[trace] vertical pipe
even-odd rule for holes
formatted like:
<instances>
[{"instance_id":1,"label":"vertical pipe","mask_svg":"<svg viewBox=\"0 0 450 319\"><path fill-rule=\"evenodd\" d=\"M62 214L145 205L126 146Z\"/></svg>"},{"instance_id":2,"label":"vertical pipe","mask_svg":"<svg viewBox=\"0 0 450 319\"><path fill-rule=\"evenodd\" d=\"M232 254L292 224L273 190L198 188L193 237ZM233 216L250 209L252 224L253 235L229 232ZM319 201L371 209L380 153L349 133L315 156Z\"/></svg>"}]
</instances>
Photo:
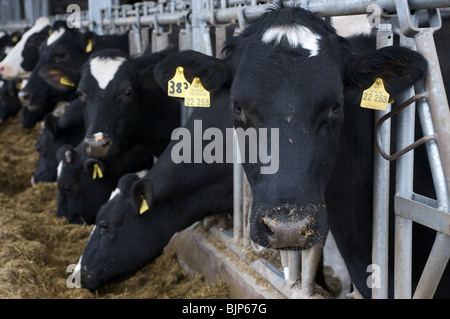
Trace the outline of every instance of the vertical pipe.
<instances>
[{"instance_id":1,"label":"vertical pipe","mask_svg":"<svg viewBox=\"0 0 450 319\"><path fill-rule=\"evenodd\" d=\"M412 289L411 285L412 271L412 221L396 215L395 218L395 250L394 273L394 298L399 299L410 299ZM396 179L396 194L412 200L413 192L414 155L414 151L410 151L397 160ZM414 142L415 122L415 105L412 105L399 113L397 125L397 150L401 150ZM400 45L414 49L414 41L401 35L400 40ZM414 91L412 88L406 91L399 102L404 101L414 95Z\"/></svg>"},{"instance_id":2,"label":"vertical pipe","mask_svg":"<svg viewBox=\"0 0 450 319\"><path fill-rule=\"evenodd\" d=\"M415 37L417 49L428 61L428 72L425 81L428 94L428 100L431 107L431 114L434 126L438 139L439 151L442 163L447 189L450 190L450 120L450 111L445 89L438 57L435 48L435 44L433 36L433 30L427 29L422 32L418 33Z\"/></svg>"},{"instance_id":3,"label":"vertical pipe","mask_svg":"<svg viewBox=\"0 0 450 319\"><path fill-rule=\"evenodd\" d=\"M388 266L389 238L388 234L389 224L389 185L390 163L379 154L375 146L374 159L374 188L373 211L373 231L372 254L372 262L380 270L378 274L380 286L376 286L372 287L372 298L377 299L388 299ZM392 26L389 24L381 24L377 34L377 49L393 45L393 37ZM381 139L383 148L386 152L390 152L390 136L391 128L390 119L384 123L380 130ZM375 111L375 125L380 118L390 111L390 104L385 111Z\"/></svg>"}]
</instances>

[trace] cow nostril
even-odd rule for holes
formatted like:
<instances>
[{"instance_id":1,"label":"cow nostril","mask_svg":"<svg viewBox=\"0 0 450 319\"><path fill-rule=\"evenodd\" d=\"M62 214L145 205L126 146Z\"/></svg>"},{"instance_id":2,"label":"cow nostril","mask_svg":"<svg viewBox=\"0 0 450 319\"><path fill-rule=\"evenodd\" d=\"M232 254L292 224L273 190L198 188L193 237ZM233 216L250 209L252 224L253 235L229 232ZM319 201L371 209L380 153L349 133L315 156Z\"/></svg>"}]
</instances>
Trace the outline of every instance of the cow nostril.
<instances>
[{"instance_id":1,"label":"cow nostril","mask_svg":"<svg viewBox=\"0 0 450 319\"><path fill-rule=\"evenodd\" d=\"M104 148L106 148L108 145L109 147L110 141L108 140L102 140L101 142L101 146Z\"/></svg>"},{"instance_id":2,"label":"cow nostril","mask_svg":"<svg viewBox=\"0 0 450 319\"><path fill-rule=\"evenodd\" d=\"M6 71L6 67L4 66L0 66L0 73L4 73Z\"/></svg>"}]
</instances>

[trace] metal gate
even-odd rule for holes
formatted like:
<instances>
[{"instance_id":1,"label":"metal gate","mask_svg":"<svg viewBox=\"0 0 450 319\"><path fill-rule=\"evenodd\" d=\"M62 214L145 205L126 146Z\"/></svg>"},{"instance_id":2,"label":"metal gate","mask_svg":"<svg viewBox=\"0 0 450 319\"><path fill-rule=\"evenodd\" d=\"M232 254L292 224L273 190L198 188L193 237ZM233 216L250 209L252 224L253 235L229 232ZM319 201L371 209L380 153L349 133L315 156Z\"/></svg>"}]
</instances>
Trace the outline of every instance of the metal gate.
<instances>
[{"instance_id":1,"label":"metal gate","mask_svg":"<svg viewBox=\"0 0 450 319\"><path fill-rule=\"evenodd\" d=\"M450 256L450 210L449 206L450 172L450 113L432 33L441 27L440 8L450 7L450 0L427 1L423 0L302 0L295 3L326 18L338 16L370 13L381 22L377 27L377 44L379 48L392 45L393 35L391 19L397 17L401 32L401 44L421 53L429 62L428 77L404 95L402 105L391 111L390 107L384 112L376 111L376 148L374 172L373 258L372 262L380 267L380 286L372 290L372 298L388 298L388 241L389 200L394 201L395 211L395 298L432 298ZM212 29L215 33L216 45L218 49L226 38L226 27L232 25L239 31L243 29L247 20L257 18L273 1L240 0L163 0L156 2L147 1L130 5L117 5L115 0L89 1L90 11L82 13L81 26L104 34L114 34L130 31L131 53L140 54L152 42L152 51L163 49L171 32L178 32L180 50L191 49L211 55L214 51L210 35ZM291 251L280 252L282 269L276 268L264 259L259 259L252 264L253 268L264 277L287 298L307 298L314 293L314 280L322 251L319 247L300 252ZM251 200L251 191L240 164L234 164L234 211L232 231L215 229L225 238L224 243L241 258L245 249L253 249L259 253L262 249L254 245L250 240L248 219ZM436 239L418 287L412 297L411 274L412 270L412 222L419 223L436 231ZM426 148L432 173L437 199L431 199L413 192L413 149L424 143ZM1 13L0 30L11 31L30 25L36 19L36 12L29 6L27 18L22 20L17 16L11 16L11 11ZM390 156L391 116L398 115L397 144L400 151ZM397 160L395 198L389 198L389 162ZM416 107L425 137L414 143L414 127ZM418 27L417 10L426 9L429 17L429 26L425 28ZM0 5L10 4L14 1L4 0ZM183 121L188 117L184 110ZM294 285L301 280L301 287ZM234 155L239 156L237 146ZM68 17L59 16L52 20ZM31 5L29 0L25 4Z\"/></svg>"}]
</instances>

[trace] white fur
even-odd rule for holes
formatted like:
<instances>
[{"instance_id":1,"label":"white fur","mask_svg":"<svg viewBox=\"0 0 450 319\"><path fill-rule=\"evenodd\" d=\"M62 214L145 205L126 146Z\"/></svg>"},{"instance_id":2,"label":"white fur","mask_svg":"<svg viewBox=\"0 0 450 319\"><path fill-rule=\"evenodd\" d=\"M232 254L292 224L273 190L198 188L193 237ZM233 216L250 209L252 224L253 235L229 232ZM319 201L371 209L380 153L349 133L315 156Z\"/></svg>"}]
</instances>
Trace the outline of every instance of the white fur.
<instances>
[{"instance_id":1,"label":"white fur","mask_svg":"<svg viewBox=\"0 0 450 319\"><path fill-rule=\"evenodd\" d=\"M118 188L116 188L111 194L110 198L108 199L111 200L115 197L120 194L120 189Z\"/></svg>"},{"instance_id":2,"label":"white fur","mask_svg":"<svg viewBox=\"0 0 450 319\"><path fill-rule=\"evenodd\" d=\"M57 179L59 180L62 170L63 166L63 161L60 161L60 162L57 168Z\"/></svg>"},{"instance_id":3,"label":"white fur","mask_svg":"<svg viewBox=\"0 0 450 319\"><path fill-rule=\"evenodd\" d=\"M270 43L274 41L278 46L284 37L292 48L301 47L310 51L310 57L316 56L319 52L320 48L319 43L321 36L315 33L308 28L304 26L300 25L279 25L271 28L265 31L261 40L265 43Z\"/></svg>"},{"instance_id":4,"label":"white fur","mask_svg":"<svg viewBox=\"0 0 450 319\"><path fill-rule=\"evenodd\" d=\"M58 29L60 30L53 31L47 40L47 46L49 46L53 44L55 42L64 34L66 30L63 28Z\"/></svg>"},{"instance_id":5,"label":"white fur","mask_svg":"<svg viewBox=\"0 0 450 319\"><path fill-rule=\"evenodd\" d=\"M97 81L100 88L104 90L114 78L121 65L127 60L123 57L111 58L103 58L97 57L92 59L90 63L90 70L92 75Z\"/></svg>"},{"instance_id":6,"label":"white fur","mask_svg":"<svg viewBox=\"0 0 450 319\"><path fill-rule=\"evenodd\" d=\"M28 40L32 35L41 31L46 27L50 25L50 21L47 17L42 17L35 21L34 25L31 29L24 33L21 39L8 54L4 60L0 63L0 67L4 67L3 77L7 79L14 79L29 76L29 72L27 72L23 69L21 65L23 61L22 53Z\"/></svg>"}]
</instances>

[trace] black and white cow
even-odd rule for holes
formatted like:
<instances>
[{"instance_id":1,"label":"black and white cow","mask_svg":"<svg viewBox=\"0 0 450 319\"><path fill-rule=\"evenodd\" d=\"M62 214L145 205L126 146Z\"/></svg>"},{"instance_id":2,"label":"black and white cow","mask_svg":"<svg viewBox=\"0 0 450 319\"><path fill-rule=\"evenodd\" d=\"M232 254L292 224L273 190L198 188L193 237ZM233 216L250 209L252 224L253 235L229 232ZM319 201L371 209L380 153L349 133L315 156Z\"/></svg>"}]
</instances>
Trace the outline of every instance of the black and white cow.
<instances>
[{"instance_id":1,"label":"black and white cow","mask_svg":"<svg viewBox=\"0 0 450 319\"><path fill-rule=\"evenodd\" d=\"M3 78L8 79L27 78L39 59L39 46L48 38L51 27L49 19L45 17L42 17L37 19L34 25L27 31L23 35L21 39L0 63L0 74Z\"/></svg>"},{"instance_id":2,"label":"black and white cow","mask_svg":"<svg viewBox=\"0 0 450 319\"><path fill-rule=\"evenodd\" d=\"M299 7L286 7L279 1L273 8L248 25L239 36L229 39L224 46L225 59L221 60L190 51L175 54L158 65L155 72L160 83L168 83L178 66L183 66L187 80L199 77L207 90L230 87L234 126L240 128L279 128L279 170L274 174L261 174L262 162L243 164L253 195L251 214L251 239L262 246L280 249L306 249L323 242L328 230L331 230L357 289L368 299L372 291L367 285L367 267L372 264L371 253L372 249L373 141L374 112L360 107L363 91L372 86L379 77L383 80L386 89L393 98L426 75L427 63L422 56L410 50L396 46L375 50L375 40L366 37L345 39L337 35L328 22ZM414 263L413 288L418 281L418 274L427 254L419 251L433 242L435 233L431 232L429 237L414 238ZM435 296L449 296L448 269ZM426 167L426 158L416 158L416 165ZM418 179L418 189L430 184ZM392 296L393 279L389 289ZM422 232L414 232L415 236L421 236ZM420 193L428 193L421 188Z\"/></svg>"},{"instance_id":3,"label":"black and white cow","mask_svg":"<svg viewBox=\"0 0 450 319\"><path fill-rule=\"evenodd\" d=\"M64 85L59 82L62 77L68 79L78 87L78 93L84 106L84 114L86 130L85 141L87 145L87 152L90 157L101 158L107 158L117 154L130 143L137 143L147 147L158 157L168 145L172 131L180 125L180 106L178 101L168 97L166 92L156 83L153 73L153 66L165 56L167 52L161 52L133 59L129 59L125 53L114 49L107 49L94 53L79 71L60 66L52 66L45 68L45 72L55 74L54 78L47 80L56 88L64 89Z\"/></svg>"},{"instance_id":4,"label":"black and white cow","mask_svg":"<svg viewBox=\"0 0 450 319\"><path fill-rule=\"evenodd\" d=\"M12 34L8 34L5 32L0 32L0 61L1 61L6 58L8 54L20 40L22 36L22 32L13 32Z\"/></svg>"},{"instance_id":5,"label":"black and white cow","mask_svg":"<svg viewBox=\"0 0 450 319\"><path fill-rule=\"evenodd\" d=\"M127 53L129 45L127 34L119 35L100 36L92 32L87 32L83 33L76 29L70 29L65 21L57 21L53 24L51 34L44 43L40 46L39 53L39 58L26 84L22 89L19 94L22 104L29 108L33 112L37 112L42 109L41 113L46 114L52 111L58 102L63 101L71 101L78 97L76 93L76 86L71 85L66 82L57 89L49 85L46 81L50 79L54 81L55 76L59 81L58 74L51 72L45 72L47 66L57 65L78 70L88 59L91 54L97 51L107 48L114 48L119 49Z\"/></svg>"},{"instance_id":6,"label":"black and white cow","mask_svg":"<svg viewBox=\"0 0 450 319\"><path fill-rule=\"evenodd\" d=\"M18 113L21 109L21 105L20 101L17 96L19 89L20 91L21 80L0 80L0 123L4 121L8 118Z\"/></svg>"},{"instance_id":7,"label":"black and white cow","mask_svg":"<svg viewBox=\"0 0 450 319\"><path fill-rule=\"evenodd\" d=\"M172 152L178 153L177 145L179 141L174 139L149 172L141 179L133 174L124 176L108 202L98 211L95 227L80 259L81 281L83 287L93 291L106 285L124 280L132 275L159 256L173 235L207 216L232 213L233 197L232 164L207 163L193 163L193 152L191 156L191 164L183 163L177 164L173 161ZM199 133L206 136L209 129L218 129L225 135L227 129L232 131L230 119L229 96L226 90L215 93L211 100L211 109L195 109L188 122L183 128L191 133L184 142L193 144L196 128L195 123L201 123L203 130ZM148 211L141 213L143 198L147 201ZM204 140L203 147L212 142Z\"/></svg>"},{"instance_id":8,"label":"black and white cow","mask_svg":"<svg viewBox=\"0 0 450 319\"><path fill-rule=\"evenodd\" d=\"M110 196L112 191L116 188L119 180L125 174L149 169L153 163L153 155L148 149L141 146L133 146L124 150L119 154L107 160L102 161L90 158L86 155L83 143L81 143L76 147L65 145L60 148L57 153L57 158L59 162L57 182L58 186L57 205L57 217L65 217L71 223L79 223L94 224L96 215L101 206L106 202Z\"/></svg>"},{"instance_id":9,"label":"black and white cow","mask_svg":"<svg viewBox=\"0 0 450 319\"><path fill-rule=\"evenodd\" d=\"M64 112L60 117L56 116L52 113L46 115L43 122L43 128L36 142L35 149L39 153L39 157L35 172L33 175L31 183L33 185L40 182L56 182L57 178L57 169L58 163L56 155L59 148L64 145L71 145L75 147L81 143L85 134L84 122L81 101L77 99L68 104Z\"/></svg>"}]
</instances>

